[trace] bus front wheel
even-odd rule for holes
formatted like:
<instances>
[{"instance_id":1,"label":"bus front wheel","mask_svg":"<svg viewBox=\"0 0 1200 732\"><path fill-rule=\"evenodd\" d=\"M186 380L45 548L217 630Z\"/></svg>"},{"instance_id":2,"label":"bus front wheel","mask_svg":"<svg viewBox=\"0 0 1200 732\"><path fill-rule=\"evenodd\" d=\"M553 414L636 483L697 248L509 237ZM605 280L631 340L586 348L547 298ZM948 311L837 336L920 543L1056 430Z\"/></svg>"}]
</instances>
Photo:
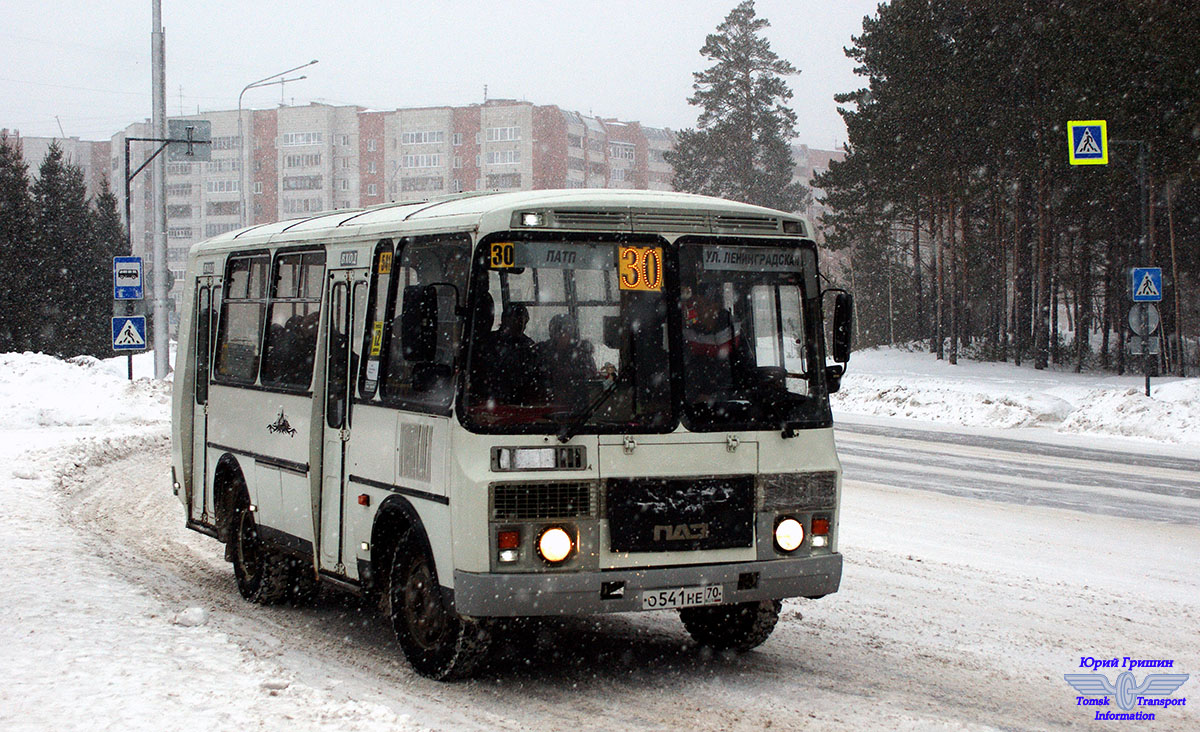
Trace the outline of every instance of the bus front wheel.
<instances>
[{"instance_id":1,"label":"bus front wheel","mask_svg":"<svg viewBox=\"0 0 1200 732\"><path fill-rule=\"evenodd\" d=\"M680 610L680 617L686 629L696 642L715 649L746 651L761 645L772 633L778 621L781 605L778 599L732 605L690 608Z\"/></svg>"},{"instance_id":2,"label":"bus front wheel","mask_svg":"<svg viewBox=\"0 0 1200 732\"><path fill-rule=\"evenodd\" d=\"M287 596L289 588L289 569L286 557L269 550L260 539L253 513L244 505L238 508L232 519L233 531L230 536L234 572L239 592L246 600L261 604L274 604L283 601Z\"/></svg>"},{"instance_id":3,"label":"bus front wheel","mask_svg":"<svg viewBox=\"0 0 1200 732\"><path fill-rule=\"evenodd\" d=\"M437 680L447 680L467 677L475 672L486 654L490 639L486 629L477 620L459 615L448 603L438 582L432 558L425 549L405 542L395 552L390 576L389 609L391 624L403 652L410 665L421 675Z\"/></svg>"}]
</instances>

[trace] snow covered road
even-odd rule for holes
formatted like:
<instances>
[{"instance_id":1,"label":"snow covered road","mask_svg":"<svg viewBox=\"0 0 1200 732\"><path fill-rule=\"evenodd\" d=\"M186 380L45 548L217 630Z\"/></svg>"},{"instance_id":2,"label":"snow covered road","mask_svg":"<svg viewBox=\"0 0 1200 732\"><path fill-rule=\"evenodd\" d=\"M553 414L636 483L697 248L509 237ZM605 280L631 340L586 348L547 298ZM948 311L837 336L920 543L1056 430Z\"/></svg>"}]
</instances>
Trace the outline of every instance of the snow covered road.
<instances>
[{"instance_id":1,"label":"snow covered road","mask_svg":"<svg viewBox=\"0 0 1200 732\"><path fill-rule=\"evenodd\" d=\"M528 730L1005 729L1095 729L1094 710L1078 705L1062 674L1080 672L1080 657L1173 659L1175 671L1194 675L1175 696L1199 696L1200 641L1200 535L1195 461L1183 448L1122 441L1093 453L1093 438L933 425L846 418L837 436L846 469L840 540L846 563L841 592L818 601L788 601L773 638L752 654L716 656L692 643L673 614L655 613L550 621L509 628L480 679L458 684L433 683L410 672L379 616L346 597L327 592L313 608L264 608L241 601L217 542L183 528L183 510L169 490L165 385L142 381L128 386L90 363L72 364L26 355L0 365L0 405L15 415L0 431L0 576L0 730ZM1200 729L1195 705L1158 710L1153 730Z\"/></svg>"}]
</instances>

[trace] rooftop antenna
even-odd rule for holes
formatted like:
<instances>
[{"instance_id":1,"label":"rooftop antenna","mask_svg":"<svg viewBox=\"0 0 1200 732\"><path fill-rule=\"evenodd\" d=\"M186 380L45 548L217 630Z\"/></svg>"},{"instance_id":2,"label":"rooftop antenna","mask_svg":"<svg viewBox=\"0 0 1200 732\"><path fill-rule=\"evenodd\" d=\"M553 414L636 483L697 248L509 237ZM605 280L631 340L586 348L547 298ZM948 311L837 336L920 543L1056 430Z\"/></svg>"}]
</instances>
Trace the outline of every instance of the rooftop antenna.
<instances>
[{"instance_id":1,"label":"rooftop antenna","mask_svg":"<svg viewBox=\"0 0 1200 732\"><path fill-rule=\"evenodd\" d=\"M488 85L484 83L483 88L483 100L485 104L488 99Z\"/></svg>"},{"instance_id":2,"label":"rooftop antenna","mask_svg":"<svg viewBox=\"0 0 1200 732\"><path fill-rule=\"evenodd\" d=\"M66 138L65 132L63 130L60 119L57 114L55 118L57 124L59 128L61 137L64 139Z\"/></svg>"},{"instance_id":3,"label":"rooftop antenna","mask_svg":"<svg viewBox=\"0 0 1200 732\"><path fill-rule=\"evenodd\" d=\"M179 92L180 114L181 116L185 114L184 108L183 93L183 88L181 84L179 87Z\"/></svg>"}]
</instances>

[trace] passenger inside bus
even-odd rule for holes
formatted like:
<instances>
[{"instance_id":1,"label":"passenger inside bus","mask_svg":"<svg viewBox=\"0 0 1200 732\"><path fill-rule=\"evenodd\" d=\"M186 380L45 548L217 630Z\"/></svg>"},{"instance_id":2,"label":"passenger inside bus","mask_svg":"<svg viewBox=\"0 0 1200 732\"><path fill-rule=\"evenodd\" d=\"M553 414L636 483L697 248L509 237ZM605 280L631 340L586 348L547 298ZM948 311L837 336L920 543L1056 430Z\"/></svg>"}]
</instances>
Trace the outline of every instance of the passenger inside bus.
<instances>
[{"instance_id":1,"label":"passenger inside bus","mask_svg":"<svg viewBox=\"0 0 1200 732\"><path fill-rule=\"evenodd\" d=\"M472 356L471 379L475 393L485 399L493 399L504 404L531 404L538 400L540 385L544 382L534 342L525 332L529 319L528 308L522 304L510 304L504 311L499 328L494 331L487 330L494 318L494 302L490 294L483 293L476 314L476 332L480 333Z\"/></svg>"},{"instance_id":2,"label":"passenger inside bus","mask_svg":"<svg viewBox=\"0 0 1200 732\"><path fill-rule=\"evenodd\" d=\"M557 314L549 321L549 338L537 345L537 359L545 370L552 400L559 403L573 403L587 400L588 394L585 387L588 381L599 376L593 355L594 347L590 342L579 338L578 325L569 314Z\"/></svg>"}]
</instances>

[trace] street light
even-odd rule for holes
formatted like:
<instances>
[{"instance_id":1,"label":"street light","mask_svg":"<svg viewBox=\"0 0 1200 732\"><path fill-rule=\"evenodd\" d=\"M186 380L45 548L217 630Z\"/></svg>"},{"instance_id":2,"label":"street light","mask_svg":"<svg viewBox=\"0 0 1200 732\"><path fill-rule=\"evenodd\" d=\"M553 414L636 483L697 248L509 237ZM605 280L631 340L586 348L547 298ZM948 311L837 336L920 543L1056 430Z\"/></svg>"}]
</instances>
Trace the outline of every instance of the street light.
<instances>
[{"instance_id":1,"label":"street light","mask_svg":"<svg viewBox=\"0 0 1200 732\"><path fill-rule=\"evenodd\" d=\"M240 218L241 227L247 224L247 215L246 180L245 171L246 167L242 112L242 99L245 92L253 88L268 86L306 79L306 75L288 79L278 78L315 64L319 61L315 59L307 63L268 76L246 85L239 94L238 103L239 174Z\"/></svg>"}]
</instances>

